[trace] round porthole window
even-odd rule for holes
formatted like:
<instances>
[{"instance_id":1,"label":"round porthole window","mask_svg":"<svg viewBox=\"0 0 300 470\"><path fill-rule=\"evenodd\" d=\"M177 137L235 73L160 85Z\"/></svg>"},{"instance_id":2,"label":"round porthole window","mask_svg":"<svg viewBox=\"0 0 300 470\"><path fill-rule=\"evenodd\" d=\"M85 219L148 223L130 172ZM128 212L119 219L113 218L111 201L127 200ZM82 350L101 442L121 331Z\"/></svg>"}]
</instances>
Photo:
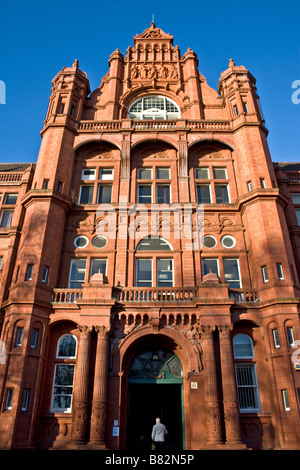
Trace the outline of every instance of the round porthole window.
<instances>
[{"instance_id":1,"label":"round porthole window","mask_svg":"<svg viewBox=\"0 0 300 470\"><path fill-rule=\"evenodd\" d=\"M213 248L215 247L217 243L216 239L213 236L207 235L203 237L202 240L203 245L207 248Z\"/></svg>"},{"instance_id":2,"label":"round porthole window","mask_svg":"<svg viewBox=\"0 0 300 470\"><path fill-rule=\"evenodd\" d=\"M222 237L221 242L223 246L224 247L228 249L234 247L236 243L236 241L232 236L226 235Z\"/></svg>"},{"instance_id":3,"label":"round porthole window","mask_svg":"<svg viewBox=\"0 0 300 470\"><path fill-rule=\"evenodd\" d=\"M79 249L85 248L88 244L88 238L85 236L79 236L74 240L74 244L76 248L81 248Z\"/></svg>"},{"instance_id":4,"label":"round porthole window","mask_svg":"<svg viewBox=\"0 0 300 470\"><path fill-rule=\"evenodd\" d=\"M99 235L94 238L92 243L95 248L100 249L105 247L107 243L107 239L103 236Z\"/></svg>"}]
</instances>

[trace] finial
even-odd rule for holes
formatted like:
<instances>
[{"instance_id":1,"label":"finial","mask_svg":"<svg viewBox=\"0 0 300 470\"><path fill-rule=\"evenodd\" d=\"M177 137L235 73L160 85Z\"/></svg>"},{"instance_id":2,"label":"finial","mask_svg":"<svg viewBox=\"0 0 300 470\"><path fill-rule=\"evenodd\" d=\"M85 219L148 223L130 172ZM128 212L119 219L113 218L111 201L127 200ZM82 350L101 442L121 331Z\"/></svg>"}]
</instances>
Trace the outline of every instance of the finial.
<instances>
[{"instance_id":1,"label":"finial","mask_svg":"<svg viewBox=\"0 0 300 470\"><path fill-rule=\"evenodd\" d=\"M155 28L156 28L154 17L154 14L152 14L152 20L151 25L152 29Z\"/></svg>"},{"instance_id":2,"label":"finial","mask_svg":"<svg viewBox=\"0 0 300 470\"><path fill-rule=\"evenodd\" d=\"M76 68L80 67L79 66L79 62L78 59L76 59L73 64L72 66Z\"/></svg>"},{"instance_id":3,"label":"finial","mask_svg":"<svg viewBox=\"0 0 300 470\"><path fill-rule=\"evenodd\" d=\"M235 66L235 63L232 58L229 60L229 67L232 68Z\"/></svg>"}]
</instances>

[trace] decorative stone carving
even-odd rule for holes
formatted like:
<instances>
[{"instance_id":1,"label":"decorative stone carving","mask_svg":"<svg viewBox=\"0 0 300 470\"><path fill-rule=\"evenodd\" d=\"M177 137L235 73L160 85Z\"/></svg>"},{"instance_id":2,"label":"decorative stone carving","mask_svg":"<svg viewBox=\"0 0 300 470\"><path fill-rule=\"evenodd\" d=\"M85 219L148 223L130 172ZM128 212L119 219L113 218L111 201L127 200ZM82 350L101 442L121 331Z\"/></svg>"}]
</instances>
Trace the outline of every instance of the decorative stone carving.
<instances>
[{"instance_id":1,"label":"decorative stone carving","mask_svg":"<svg viewBox=\"0 0 300 470\"><path fill-rule=\"evenodd\" d=\"M76 440L77 441L84 441L86 437L87 414L87 403L80 402L78 403L73 403L72 410L72 415L73 413L72 420L72 438Z\"/></svg>"},{"instance_id":2,"label":"decorative stone carving","mask_svg":"<svg viewBox=\"0 0 300 470\"><path fill-rule=\"evenodd\" d=\"M105 434L106 412L106 403L102 402L96 403L98 402L93 402L93 410L91 418L91 427L90 440L93 441L97 441L104 442L105 440Z\"/></svg>"}]
</instances>

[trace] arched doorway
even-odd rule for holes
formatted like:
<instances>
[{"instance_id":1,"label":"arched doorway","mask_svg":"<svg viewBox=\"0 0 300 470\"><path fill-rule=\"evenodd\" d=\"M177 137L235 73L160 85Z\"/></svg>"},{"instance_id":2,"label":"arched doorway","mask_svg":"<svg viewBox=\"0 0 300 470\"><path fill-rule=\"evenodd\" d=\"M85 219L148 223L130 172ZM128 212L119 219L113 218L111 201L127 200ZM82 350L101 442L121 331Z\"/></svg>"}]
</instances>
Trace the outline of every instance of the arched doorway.
<instances>
[{"instance_id":1,"label":"arched doorway","mask_svg":"<svg viewBox=\"0 0 300 470\"><path fill-rule=\"evenodd\" d=\"M174 352L166 348L156 348L148 346L133 357L128 372L127 448L143 451L147 451L151 450L151 431L157 417L166 425L168 431L168 435L166 443L166 451L179 450L183 448L184 439L183 432L184 427L183 422L183 375L181 362Z\"/></svg>"}]
</instances>

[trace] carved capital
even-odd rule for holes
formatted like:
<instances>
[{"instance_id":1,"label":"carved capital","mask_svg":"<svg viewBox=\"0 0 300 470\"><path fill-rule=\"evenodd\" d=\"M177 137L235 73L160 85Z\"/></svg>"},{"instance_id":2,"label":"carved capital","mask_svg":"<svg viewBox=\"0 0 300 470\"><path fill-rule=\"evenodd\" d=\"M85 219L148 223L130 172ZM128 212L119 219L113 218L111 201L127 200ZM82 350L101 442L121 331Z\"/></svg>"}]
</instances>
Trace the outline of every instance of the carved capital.
<instances>
[{"instance_id":1,"label":"carved capital","mask_svg":"<svg viewBox=\"0 0 300 470\"><path fill-rule=\"evenodd\" d=\"M203 339L211 339L213 336L214 331L216 330L216 326L214 325L203 325L201 326L201 330L203 337Z\"/></svg>"},{"instance_id":2,"label":"carved capital","mask_svg":"<svg viewBox=\"0 0 300 470\"><path fill-rule=\"evenodd\" d=\"M218 325L218 327L219 333L221 338L229 337L233 329L233 325Z\"/></svg>"},{"instance_id":3,"label":"carved capital","mask_svg":"<svg viewBox=\"0 0 300 470\"><path fill-rule=\"evenodd\" d=\"M103 325L99 326L95 326L95 330L99 338L104 339L108 339L109 337L110 331L110 327L107 327Z\"/></svg>"},{"instance_id":4,"label":"carved capital","mask_svg":"<svg viewBox=\"0 0 300 470\"><path fill-rule=\"evenodd\" d=\"M93 327L85 325L77 325L78 329L81 334L83 338L90 338L93 328Z\"/></svg>"}]
</instances>

